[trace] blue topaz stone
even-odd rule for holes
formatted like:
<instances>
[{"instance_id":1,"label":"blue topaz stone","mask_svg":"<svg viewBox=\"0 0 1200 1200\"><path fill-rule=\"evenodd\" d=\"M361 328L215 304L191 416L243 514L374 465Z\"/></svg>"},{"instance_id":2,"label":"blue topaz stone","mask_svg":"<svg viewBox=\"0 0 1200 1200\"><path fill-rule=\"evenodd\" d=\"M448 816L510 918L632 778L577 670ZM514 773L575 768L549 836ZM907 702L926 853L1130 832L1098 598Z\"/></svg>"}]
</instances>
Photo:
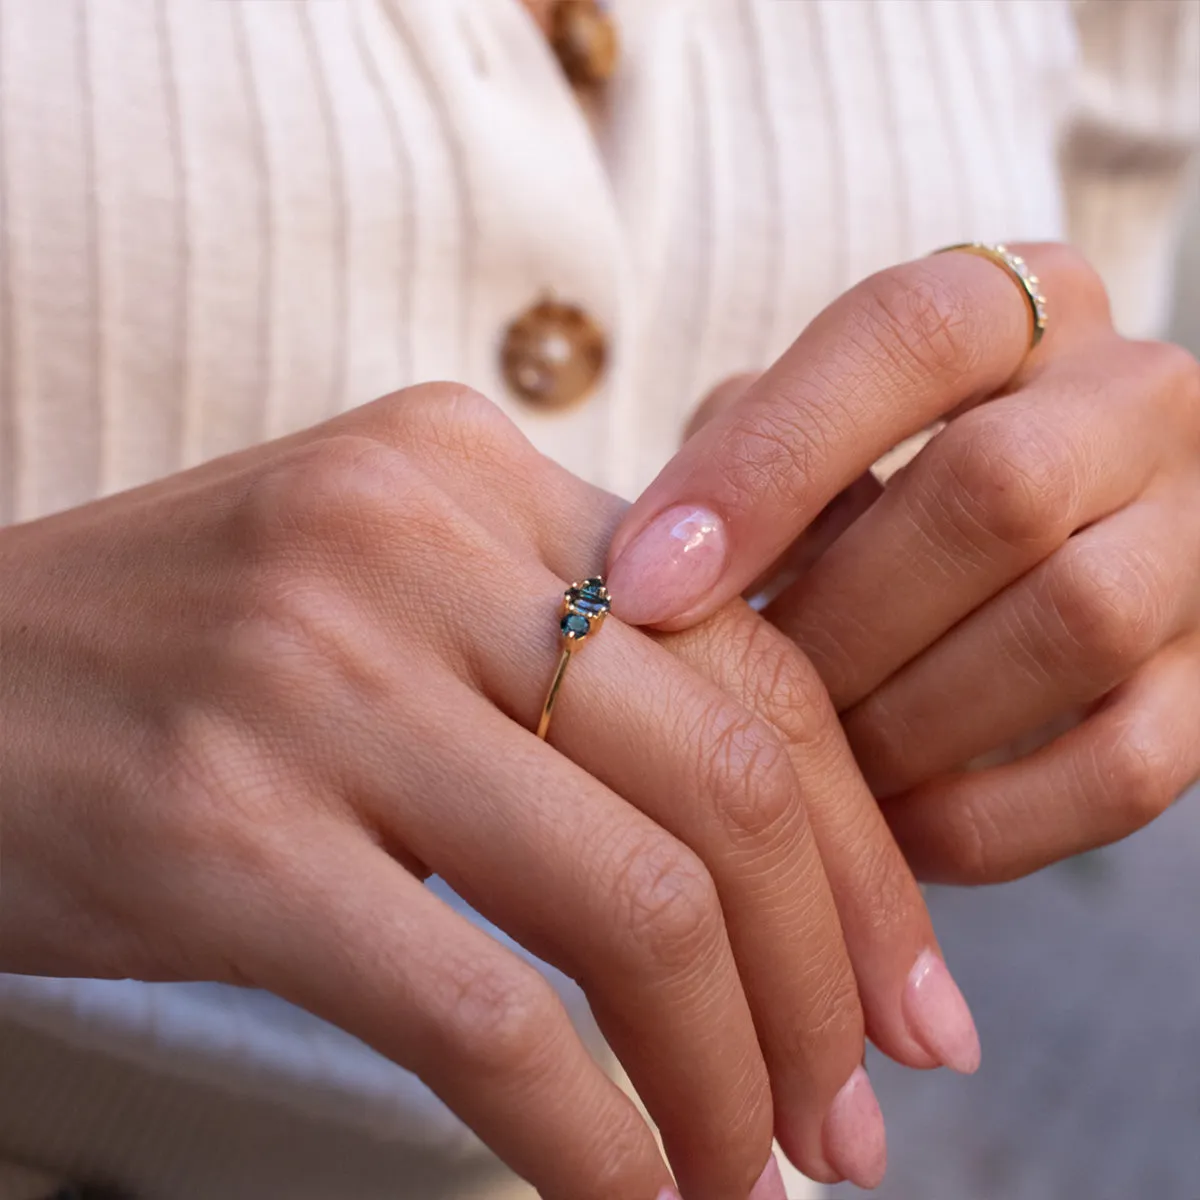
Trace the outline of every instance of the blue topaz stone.
<instances>
[{"instance_id":1,"label":"blue topaz stone","mask_svg":"<svg viewBox=\"0 0 1200 1200\"><path fill-rule=\"evenodd\" d=\"M608 611L608 605L606 601L593 599L581 594L573 594L568 596L568 602L572 609L590 615L600 615Z\"/></svg>"},{"instance_id":2,"label":"blue topaz stone","mask_svg":"<svg viewBox=\"0 0 1200 1200\"><path fill-rule=\"evenodd\" d=\"M574 640L582 639L590 632L591 626L587 616L574 612L568 612L562 619L560 626L563 635Z\"/></svg>"},{"instance_id":3,"label":"blue topaz stone","mask_svg":"<svg viewBox=\"0 0 1200 1200\"><path fill-rule=\"evenodd\" d=\"M588 616L602 617L607 614L610 608L610 598L603 580L597 577L593 577L572 585L565 595L566 606L568 611L581 613Z\"/></svg>"}]
</instances>

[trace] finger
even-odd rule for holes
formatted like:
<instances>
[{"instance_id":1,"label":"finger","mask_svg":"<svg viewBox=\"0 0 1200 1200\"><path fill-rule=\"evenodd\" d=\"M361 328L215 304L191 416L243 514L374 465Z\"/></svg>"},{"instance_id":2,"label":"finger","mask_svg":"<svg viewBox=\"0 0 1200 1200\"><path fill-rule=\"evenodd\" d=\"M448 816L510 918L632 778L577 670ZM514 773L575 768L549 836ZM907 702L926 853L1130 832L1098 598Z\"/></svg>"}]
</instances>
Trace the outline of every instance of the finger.
<instances>
[{"instance_id":1,"label":"finger","mask_svg":"<svg viewBox=\"0 0 1200 1200\"><path fill-rule=\"evenodd\" d=\"M830 882L873 1042L895 1059L915 1067L946 1065L970 1073L979 1066L979 1042L970 1014L941 959L923 897L851 755L835 715L816 673L777 631L735 603L695 629L664 637L671 651L703 671L750 710L769 720L785 741L819 849L821 865ZM937 965L936 995L926 976L932 965Z\"/></svg>"},{"instance_id":2,"label":"finger","mask_svg":"<svg viewBox=\"0 0 1200 1200\"><path fill-rule=\"evenodd\" d=\"M653 1200L672 1182L649 1129L632 1104L590 1058L552 987L531 967L447 907L361 835L325 819L282 829L269 865L255 852L270 920L248 920L244 910L231 915L230 941L246 976L354 1034L425 1081L511 1168L534 1184L542 1196L564 1200L608 1200L617 1195Z\"/></svg>"},{"instance_id":3,"label":"finger","mask_svg":"<svg viewBox=\"0 0 1200 1200\"><path fill-rule=\"evenodd\" d=\"M1093 354L1048 369L1022 391L987 404L953 421L795 586L776 600L768 616L811 656L840 711L852 706L991 597L1056 551L1072 534L1120 508L1142 493L1169 453L1177 398L1157 352L1112 338L1098 361ZM1157 402L1132 419L1128 395L1153 396Z\"/></svg>"},{"instance_id":4,"label":"finger","mask_svg":"<svg viewBox=\"0 0 1200 1200\"><path fill-rule=\"evenodd\" d=\"M685 1195L716 1200L747 1195L769 1158L772 1130L770 1087L751 1015L736 968L711 874L696 853L548 745L516 726L488 702L465 687L443 708L423 699L420 744L410 747L406 776L439 780L437 789L395 791L394 770L363 781L373 818L388 843L399 841L494 923L580 982L607 1037L658 1125ZM470 796L470 805L446 804L445 796Z\"/></svg>"},{"instance_id":5,"label":"finger","mask_svg":"<svg viewBox=\"0 0 1200 1200\"><path fill-rule=\"evenodd\" d=\"M829 306L733 408L694 435L630 510L617 532L611 552L610 583L623 597L617 613L630 622L674 628L695 622L735 595L784 550L824 506L894 444L966 402L992 394L1012 378L1028 354L1030 321L1027 299L1003 269L975 255L950 253L903 265L869 278ZM1035 266L1049 276L1062 252L1039 250ZM1044 283L1056 306L1068 307L1049 277Z\"/></svg>"},{"instance_id":6,"label":"finger","mask_svg":"<svg viewBox=\"0 0 1200 1200\"><path fill-rule=\"evenodd\" d=\"M862 1060L863 1028L858 995L833 904L791 766L775 732L713 684L640 635L612 621L577 654L559 699L550 736L555 746L698 855L710 875L770 1075L777 1129L786 1148L815 1176L871 1178L882 1130L864 1129L862 1138L823 1136L837 1096ZM546 682L527 670L540 638L532 630L547 623L547 601L537 588L528 596L531 638L513 645L510 658L496 656L481 681L500 706L528 726L535 719ZM642 1082L629 1068L648 1103L659 1083ZM693 1175L681 1162L676 1170L684 1186ZM679 1023L679 1012L667 1010L661 1018ZM691 1135L713 1144L692 1122ZM554 664L544 648L545 674ZM841 1154L827 1162L826 1146Z\"/></svg>"},{"instance_id":7,"label":"finger","mask_svg":"<svg viewBox=\"0 0 1200 1200\"><path fill-rule=\"evenodd\" d=\"M1188 478L1156 489L1151 495L1076 535L1039 567L976 612L844 716L846 731L867 779L879 796L899 792L1038 729L1070 708L1096 700L1114 688L1193 622L1200 607L1200 480Z\"/></svg>"},{"instance_id":8,"label":"finger","mask_svg":"<svg viewBox=\"0 0 1200 1200\"><path fill-rule=\"evenodd\" d=\"M1200 740L1196 735L1196 697L1200 692L1200 635L1193 634L1169 646L1117 690L1085 722L1025 759L988 770L944 777L882 803L885 814L903 850L919 876L932 881L959 884L995 883L1018 878L1058 860L1123 838L1158 817L1200 774Z\"/></svg>"},{"instance_id":9,"label":"finger","mask_svg":"<svg viewBox=\"0 0 1200 1200\"><path fill-rule=\"evenodd\" d=\"M854 1158L853 1138L841 1126L870 1119L869 1088L856 1087L839 1107L834 1100L862 1061L863 1031L854 979L790 767L773 731L641 635L612 622L575 656L550 729L554 745L651 818L650 845L671 832L668 848L643 853L637 869L582 863L562 846L538 854L568 867L562 888L590 881L588 896L601 906L587 915L560 904L537 919L554 919L557 932L531 929L529 913L498 911L475 891L482 862L457 867L412 833L407 840L415 852L507 928L583 982L615 1047L659 1123L681 1180L701 1190L746 1169L761 1171L771 1130L771 1101L753 1096L753 1076L737 1079L746 1053L759 1054L753 1025L740 1041L736 996L719 1005L714 967L706 968L704 996L682 995L658 977L673 967L654 946L655 927L626 929L621 913L649 913L653 896L613 905L613 897L651 886L663 854L681 860L676 872L687 877L698 854L714 896L694 882L681 915L725 923L753 1009L758 1041L770 1050L778 1123L792 1151L802 1142L804 1166L812 1173L870 1179L877 1155ZM507 637L494 638L490 627L464 621L464 666L481 690L527 729L535 724L557 651L557 603L563 584L546 572L544 586L522 586L523 570L485 567L485 578L512 578L506 597ZM525 839L502 853L503 831L490 831L472 814L471 828L455 833L440 812L430 825L430 838L449 839L458 853L476 837L486 860L512 865L531 850ZM700 1086L692 1074L703 1064L693 1043L707 1028L709 1053L724 1053L735 1066ZM603 929L626 949L580 962L574 950L586 928ZM574 825L560 831L595 853L613 854L613 834ZM580 783L548 789L547 803L558 811L562 795L589 796L596 782L584 775ZM648 1068L644 1047L652 1045L688 1064L684 1076L669 1064ZM538 881L536 903L559 892L532 861L519 874ZM711 1119L697 1111L697 1096L722 1098ZM637 1029L630 1029L628 1009L636 997L644 997ZM681 914L668 913L663 936L671 940ZM832 1137L824 1137L827 1113L836 1107ZM489 563L488 553L473 549L473 564ZM489 768L513 756L490 755ZM698 1006L708 1019L687 1020ZM476 794L469 783L451 789ZM837 1161L823 1161L827 1144Z\"/></svg>"}]
</instances>

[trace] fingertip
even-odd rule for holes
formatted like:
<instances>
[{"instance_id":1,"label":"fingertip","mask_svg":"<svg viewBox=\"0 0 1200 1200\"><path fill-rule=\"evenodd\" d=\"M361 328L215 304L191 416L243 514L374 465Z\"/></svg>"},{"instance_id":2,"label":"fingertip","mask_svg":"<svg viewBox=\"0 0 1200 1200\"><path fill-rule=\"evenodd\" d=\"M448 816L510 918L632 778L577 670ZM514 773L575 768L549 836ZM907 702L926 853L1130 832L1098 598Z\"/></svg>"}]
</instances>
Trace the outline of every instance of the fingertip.
<instances>
[{"instance_id":1,"label":"fingertip","mask_svg":"<svg viewBox=\"0 0 1200 1200\"><path fill-rule=\"evenodd\" d=\"M620 537L614 543L614 555L606 578L614 615L631 625L662 625L696 608L711 592L724 572L729 554L729 541L724 521L710 509L699 505L672 505L647 524L622 546Z\"/></svg>"},{"instance_id":2,"label":"fingertip","mask_svg":"<svg viewBox=\"0 0 1200 1200\"><path fill-rule=\"evenodd\" d=\"M778 1163L773 1155L752 1190L748 1200L787 1200L786 1190Z\"/></svg>"},{"instance_id":3,"label":"fingertip","mask_svg":"<svg viewBox=\"0 0 1200 1200\"><path fill-rule=\"evenodd\" d=\"M886 1172L887 1158L886 1133L883 1117L876 1095L864 1068L857 1067L835 1098L826 1117L822 1139L825 1156L830 1166L859 1187L873 1189L881 1183Z\"/></svg>"},{"instance_id":4,"label":"fingertip","mask_svg":"<svg viewBox=\"0 0 1200 1200\"><path fill-rule=\"evenodd\" d=\"M964 1075L975 1074L981 1063L981 1043L969 1006L940 955L927 948L918 958L906 983L903 1004L905 1015L913 1035L941 1064Z\"/></svg>"}]
</instances>

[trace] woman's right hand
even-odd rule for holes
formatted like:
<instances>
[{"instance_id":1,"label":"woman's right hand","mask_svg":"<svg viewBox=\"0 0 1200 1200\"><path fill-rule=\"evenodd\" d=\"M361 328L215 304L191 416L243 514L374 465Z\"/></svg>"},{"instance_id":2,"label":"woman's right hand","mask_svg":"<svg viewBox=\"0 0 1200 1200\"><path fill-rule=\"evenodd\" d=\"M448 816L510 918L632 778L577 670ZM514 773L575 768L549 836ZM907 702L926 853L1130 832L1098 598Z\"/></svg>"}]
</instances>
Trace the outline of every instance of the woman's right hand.
<instances>
[{"instance_id":1,"label":"woman's right hand","mask_svg":"<svg viewBox=\"0 0 1200 1200\"><path fill-rule=\"evenodd\" d=\"M377 402L315 429L48 519L0 531L0 803L5 843L0 969L44 974L219 980L270 989L347 1029L419 1075L542 1195L570 1200L652 1200L671 1181L648 1126L585 1051L555 993L538 972L442 904L420 881L434 871L516 939L578 979L658 1126L688 1200L745 1200L768 1159L772 1130L810 1175L874 1182L882 1170L882 1122L864 1074L862 993L875 1039L903 1062L935 1065L904 998L911 964L935 945L921 898L854 767L819 682L784 638L743 607L724 611L714 627L675 637L677 653L612 619L578 657L564 686L548 746L531 735L557 654L557 615L564 585L600 564L624 505L543 459L492 404L454 385L425 385ZM838 884L854 883L847 947L801 795L837 813ZM736 702L716 680L742 680L743 699L788 697L789 734Z\"/></svg>"}]
</instances>

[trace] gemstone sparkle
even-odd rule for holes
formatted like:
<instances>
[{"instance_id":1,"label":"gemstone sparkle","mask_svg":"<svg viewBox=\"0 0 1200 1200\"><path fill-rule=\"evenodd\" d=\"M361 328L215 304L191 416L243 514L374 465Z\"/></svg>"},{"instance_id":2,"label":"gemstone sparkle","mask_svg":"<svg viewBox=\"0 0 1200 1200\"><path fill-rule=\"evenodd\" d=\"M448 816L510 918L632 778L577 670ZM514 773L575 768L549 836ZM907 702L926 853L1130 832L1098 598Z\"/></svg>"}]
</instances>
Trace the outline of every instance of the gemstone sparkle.
<instances>
[{"instance_id":1,"label":"gemstone sparkle","mask_svg":"<svg viewBox=\"0 0 1200 1200\"><path fill-rule=\"evenodd\" d=\"M571 612L566 614L562 619L560 627L564 636L576 640L586 637L591 627L588 617L580 613Z\"/></svg>"}]
</instances>

